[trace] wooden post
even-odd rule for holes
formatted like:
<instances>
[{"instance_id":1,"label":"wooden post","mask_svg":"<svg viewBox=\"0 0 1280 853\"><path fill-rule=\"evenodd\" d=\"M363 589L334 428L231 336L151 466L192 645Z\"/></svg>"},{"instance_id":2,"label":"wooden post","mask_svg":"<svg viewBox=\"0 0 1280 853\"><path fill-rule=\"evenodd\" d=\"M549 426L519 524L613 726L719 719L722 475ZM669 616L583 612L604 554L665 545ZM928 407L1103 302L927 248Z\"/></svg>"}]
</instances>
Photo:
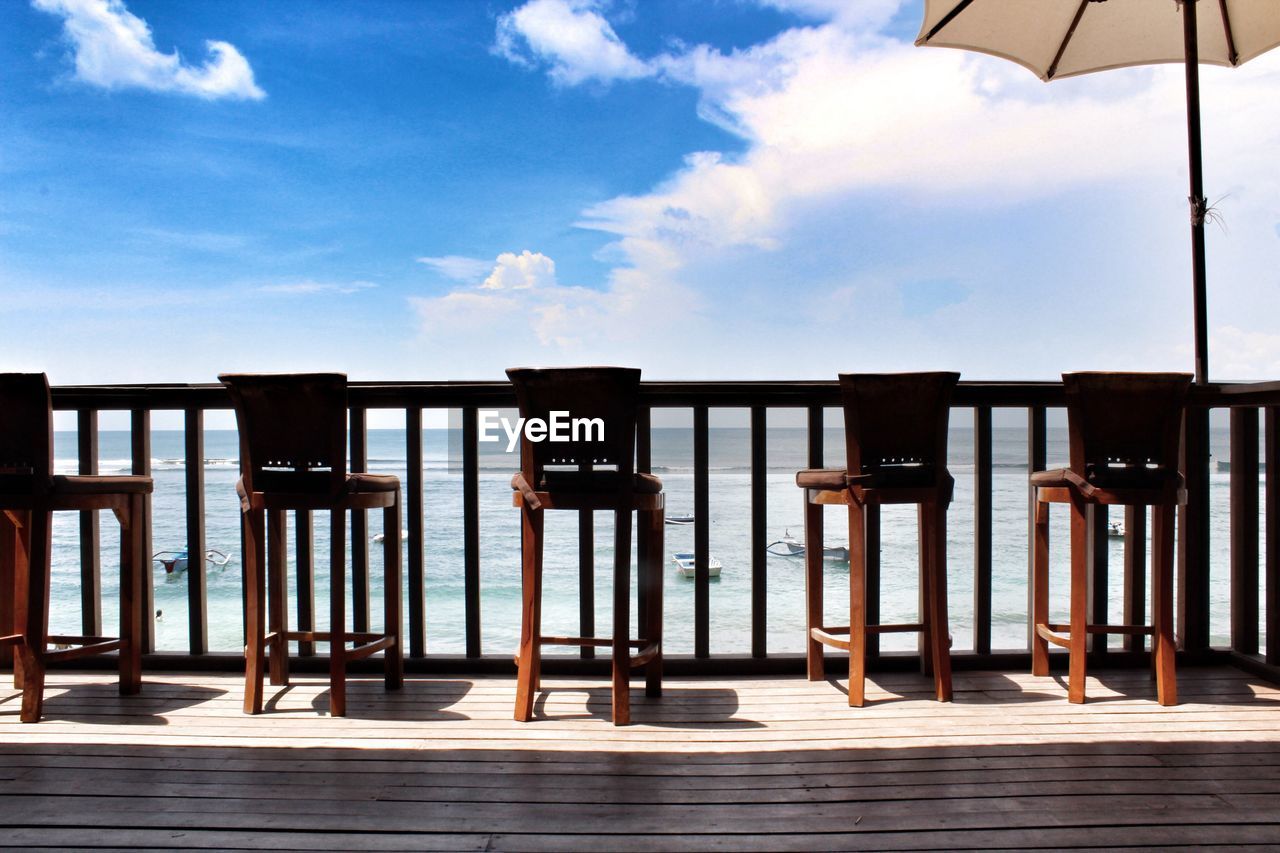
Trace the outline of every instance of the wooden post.
<instances>
[{"instance_id":1,"label":"wooden post","mask_svg":"<svg viewBox=\"0 0 1280 853\"><path fill-rule=\"evenodd\" d=\"M693 441L694 458L695 572L694 607L695 657L706 658L710 656L709 641L709 521L709 437L708 408L704 405L694 406Z\"/></svg>"},{"instance_id":2,"label":"wooden post","mask_svg":"<svg viewBox=\"0 0 1280 853\"><path fill-rule=\"evenodd\" d=\"M405 501L408 536L407 549L409 644L409 657L422 657L426 654L425 635L425 576L423 436L422 409L413 405L406 411L406 466Z\"/></svg>"},{"instance_id":3,"label":"wooden post","mask_svg":"<svg viewBox=\"0 0 1280 853\"><path fill-rule=\"evenodd\" d=\"M462 409L463 445L464 568L465 632L466 658L477 658L481 656L480 543L479 528L479 474L477 408L473 405Z\"/></svg>"},{"instance_id":4,"label":"wooden post","mask_svg":"<svg viewBox=\"0 0 1280 853\"><path fill-rule=\"evenodd\" d=\"M1179 529L1177 571L1177 638L1179 646L1193 656L1208 650L1210 645L1209 604L1210 597L1209 466L1209 409L1189 407L1184 414L1182 446L1182 468L1186 481L1187 503L1179 509Z\"/></svg>"},{"instance_id":5,"label":"wooden post","mask_svg":"<svg viewBox=\"0 0 1280 853\"><path fill-rule=\"evenodd\" d=\"M141 646L144 653L154 652L155 625L154 591L150 557L154 553L152 537L152 494L143 496L142 543L147 569L144 573L141 595ZM134 409L131 413L131 474L151 477L151 456L150 411L145 409Z\"/></svg>"},{"instance_id":6,"label":"wooden post","mask_svg":"<svg viewBox=\"0 0 1280 853\"><path fill-rule=\"evenodd\" d=\"M101 593L100 528L97 512L91 510L79 512L80 532L81 599L82 633L87 636L99 636L103 635L101 607ZM97 410L81 409L77 413L78 470L81 475L96 475L98 471L99 450ZM149 573L151 565L151 555L148 551L143 560ZM13 591L5 590L2 594L9 595Z\"/></svg>"},{"instance_id":7,"label":"wooden post","mask_svg":"<svg viewBox=\"0 0 1280 853\"><path fill-rule=\"evenodd\" d=\"M1028 410L1028 474L1046 469L1046 411L1044 406L1030 406ZM1034 488L1029 487L1028 494L1028 577L1027 590L1028 602L1027 606L1028 620L1028 649L1032 648L1036 638L1033 594L1034 586L1037 507Z\"/></svg>"},{"instance_id":8,"label":"wooden post","mask_svg":"<svg viewBox=\"0 0 1280 853\"><path fill-rule=\"evenodd\" d=\"M979 654L989 654L991 650L993 538L992 503L993 499L992 412L989 406L974 407L974 550L973 649ZM945 571L940 571L940 577L945 580Z\"/></svg>"},{"instance_id":9,"label":"wooden post","mask_svg":"<svg viewBox=\"0 0 1280 853\"><path fill-rule=\"evenodd\" d=\"M352 624L354 633L369 631L370 590L368 521L367 510L356 509L351 511L351 544ZM349 471L354 472L367 472L367 429L366 409L353 406L350 410L350 421L349 434L350 450Z\"/></svg>"},{"instance_id":10,"label":"wooden post","mask_svg":"<svg viewBox=\"0 0 1280 853\"><path fill-rule=\"evenodd\" d=\"M1231 599L1231 641L1233 650L1246 655L1257 655L1259 644L1259 579L1258 432L1259 422L1257 409L1233 408L1230 413L1230 555Z\"/></svg>"},{"instance_id":11,"label":"wooden post","mask_svg":"<svg viewBox=\"0 0 1280 853\"><path fill-rule=\"evenodd\" d=\"M203 410L192 407L184 412L184 423L186 511L188 608L188 642L191 655L204 655L208 647L207 612L207 577L204 487L205 483L204 470Z\"/></svg>"},{"instance_id":12,"label":"wooden post","mask_svg":"<svg viewBox=\"0 0 1280 853\"><path fill-rule=\"evenodd\" d=\"M751 550L752 556L751 603L752 658L763 658L767 656L767 587L768 583L767 498L768 469L767 462L767 409L762 406L752 406L751 411Z\"/></svg>"}]
</instances>

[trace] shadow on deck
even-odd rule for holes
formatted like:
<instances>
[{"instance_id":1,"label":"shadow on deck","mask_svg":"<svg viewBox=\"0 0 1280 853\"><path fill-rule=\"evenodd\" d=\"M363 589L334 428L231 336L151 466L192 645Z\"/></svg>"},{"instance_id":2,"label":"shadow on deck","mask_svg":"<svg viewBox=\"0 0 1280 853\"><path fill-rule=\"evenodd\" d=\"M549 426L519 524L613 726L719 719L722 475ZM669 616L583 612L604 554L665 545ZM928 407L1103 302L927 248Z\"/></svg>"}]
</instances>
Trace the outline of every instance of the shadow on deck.
<instances>
[{"instance_id":1,"label":"shadow on deck","mask_svg":"<svg viewBox=\"0 0 1280 853\"><path fill-rule=\"evenodd\" d=\"M1008 673L957 673L955 703L939 706L918 676L891 674L874 678L867 709L846 708L842 685L789 678L671 679L660 701L636 696L635 725L619 729L607 724L608 690L603 682L548 678L534 724L512 722L512 679L413 679L401 693L384 694L378 681L352 681L347 719L327 719L324 682L310 678L271 692L268 713L252 718L240 714L241 680L220 675L149 675L141 697L120 698L105 674L53 674L42 724L23 726L16 721L16 693L0 689L0 846L290 848L360 850L909 849L1280 844L1280 690L1230 668L1186 669L1180 674L1181 706L1160 708L1145 672L1105 672L1090 681L1091 703L1070 707L1060 680Z\"/></svg>"}]
</instances>

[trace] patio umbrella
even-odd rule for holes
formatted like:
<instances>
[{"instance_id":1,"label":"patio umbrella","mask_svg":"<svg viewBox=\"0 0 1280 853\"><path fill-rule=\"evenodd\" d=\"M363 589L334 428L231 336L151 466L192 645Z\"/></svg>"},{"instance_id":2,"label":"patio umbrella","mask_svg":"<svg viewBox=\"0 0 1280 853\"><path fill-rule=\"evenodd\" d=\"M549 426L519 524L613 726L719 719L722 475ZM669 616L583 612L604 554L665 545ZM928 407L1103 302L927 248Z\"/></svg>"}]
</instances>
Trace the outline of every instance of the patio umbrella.
<instances>
[{"instance_id":1,"label":"patio umbrella","mask_svg":"<svg viewBox=\"0 0 1280 853\"><path fill-rule=\"evenodd\" d=\"M1208 204L1203 193L1198 66L1200 62L1234 67L1280 45L1280 0L1008 0L925 0L925 17L916 44L967 49L1002 57L1023 65L1046 81L1119 67L1171 62L1184 63L1186 75L1195 338L1195 374L1197 382L1207 382L1208 370L1204 236L1203 226Z\"/></svg>"}]
</instances>

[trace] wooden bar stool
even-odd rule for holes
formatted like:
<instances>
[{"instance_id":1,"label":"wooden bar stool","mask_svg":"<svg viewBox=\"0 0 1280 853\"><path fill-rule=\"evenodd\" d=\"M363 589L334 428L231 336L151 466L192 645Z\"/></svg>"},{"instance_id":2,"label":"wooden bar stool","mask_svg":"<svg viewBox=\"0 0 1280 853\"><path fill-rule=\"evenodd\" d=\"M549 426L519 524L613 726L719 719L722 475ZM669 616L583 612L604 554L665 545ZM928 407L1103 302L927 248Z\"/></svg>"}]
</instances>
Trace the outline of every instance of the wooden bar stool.
<instances>
[{"instance_id":1,"label":"wooden bar stool","mask_svg":"<svg viewBox=\"0 0 1280 853\"><path fill-rule=\"evenodd\" d=\"M144 476L66 476L53 474L53 421L50 389L45 374L0 374L0 597L0 617L0 647L13 649L14 686L23 690L20 721L38 722L41 715L47 663L113 651L119 652L119 690L124 696L139 693L141 681L141 605L144 573L150 564L143 551L144 497L153 490L152 479ZM112 510L121 527L120 637L48 635L51 558L51 528L53 511ZM48 649L49 643L71 648Z\"/></svg>"},{"instance_id":2,"label":"wooden bar stool","mask_svg":"<svg viewBox=\"0 0 1280 853\"><path fill-rule=\"evenodd\" d=\"M662 568L664 501L661 481L650 474L633 471L640 370L610 367L576 368L517 368L506 371L515 388L520 414L527 422L537 418L554 429L559 418L568 441L532 441L527 429L523 436L521 470L512 480L514 505L522 510L522 583L523 615L519 650L515 720L531 720L535 693L539 688L542 645L611 647L612 655L612 716L615 726L630 723L629 679L632 668L645 667L647 696L660 696L662 669ZM615 517L613 600L612 638L552 637L541 634L541 605L543 561L543 514L545 510L612 511ZM647 561L639 566L639 590L646 619L641 639L629 640L630 596L631 512L638 512L638 535L647 539Z\"/></svg>"},{"instance_id":3,"label":"wooden bar stool","mask_svg":"<svg viewBox=\"0 0 1280 853\"><path fill-rule=\"evenodd\" d=\"M849 706L864 706L867 635L896 632L921 632L921 669L933 673L937 700L950 701L952 694L946 580L946 514L955 484L946 467L949 406L959 373L840 374L845 422L847 469L808 469L797 474L797 485L805 490L805 553L808 639L807 650L809 680L824 679L823 645L850 651ZM917 504L920 530L921 617L918 623L867 625L866 565L868 533L867 507L887 504ZM848 627L823 626L823 568L822 507L832 504L849 506L850 610Z\"/></svg>"},{"instance_id":4,"label":"wooden bar stool","mask_svg":"<svg viewBox=\"0 0 1280 853\"><path fill-rule=\"evenodd\" d=\"M1068 418L1070 467L1031 474L1036 504L1033 568L1033 675L1049 675L1048 642L1069 649L1069 702L1085 702L1086 651L1089 634L1153 635L1153 665L1160 705L1177 704L1173 619L1173 568L1176 507L1187 502L1183 478L1177 467L1182 416L1191 379L1187 373L1072 373L1063 375ZM1086 508L1090 505L1152 506L1152 625L1089 625L1088 529ZM1071 516L1070 622L1066 625L1048 622L1049 507L1051 503L1070 503Z\"/></svg>"},{"instance_id":5,"label":"wooden bar stool","mask_svg":"<svg viewBox=\"0 0 1280 853\"><path fill-rule=\"evenodd\" d=\"M289 641L330 643L330 714L346 715L345 663L383 651L386 689L399 689L403 679L401 631L400 484L397 476L346 472L347 382L344 374L251 375L225 374L218 376L230 393L239 428L241 477L237 484L245 536L244 572L247 591L246 685L243 712L261 713L263 702L264 655L269 650L271 684L287 685ZM288 631L286 517L287 510L318 510L330 513L330 628L328 632ZM348 632L346 625L346 515L349 510L383 509L384 632Z\"/></svg>"}]
</instances>

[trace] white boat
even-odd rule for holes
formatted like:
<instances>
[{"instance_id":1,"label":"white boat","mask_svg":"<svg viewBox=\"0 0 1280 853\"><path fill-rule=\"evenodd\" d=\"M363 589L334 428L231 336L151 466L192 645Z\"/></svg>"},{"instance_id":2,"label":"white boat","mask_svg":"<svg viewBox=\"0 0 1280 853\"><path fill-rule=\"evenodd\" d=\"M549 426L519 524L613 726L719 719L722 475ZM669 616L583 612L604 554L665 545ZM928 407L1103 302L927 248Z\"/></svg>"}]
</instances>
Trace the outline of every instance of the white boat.
<instances>
[{"instance_id":1,"label":"white boat","mask_svg":"<svg viewBox=\"0 0 1280 853\"><path fill-rule=\"evenodd\" d=\"M694 578L696 574L695 561L695 555L690 552L679 552L673 554L672 558L680 575L685 578ZM717 577L721 574L722 565L719 559L713 556L708 556L708 577Z\"/></svg>"},{"instance_id":2,"label":"white boat","mask_svg":"<svg viewBox=\"0 0 1280 853\"><path fill-rule=\"evenodd\" d=\"M803 557L806 551L806 547L804 543L794 538L787 529L784 538L775 541L766 546L768 553L778 556L791 557ZM824 545L823 552L823 560L847 562L849 558L849 551L846 545Z\"/></svg>"},{"instance_id":3,"label":"white boat","mask_svg":"<svg viewBox=\"0 0 1280 853\"><path fill-rule=\"evenodd\" d=\"M1126 532L1123 522L1119 521L1109 521L1107 534L1109 538L1125 538Z\"/></svg>"},{"instance_id":4,"label":"white boat","mask_svg":"<svg viewBox=\"0 0 1280 853\"><path fill-rule=\"evenodd\" d=\"M382 543L385 539L385 533L379 532L372 535L370 538L372 543ZM401 532L400 539L402 543L406 541L409 533L408 529L402 529Z\"/></svg>"},{"instance_id":5,"label":"white boat","mask_svg":"<svg viewBox=\"0 0 1280 853\"><path fill-rule=\"evenodd\" d=\"M162 564L166 574L177 574L187 570L189 561L188 552L186 548L175 551L160 551L153 555L153 561ZM206 549L205 553L206 563L211 567L215 568L224 566L231 560L231 555L216 549Z\"/></svg>"},{"instance_id":6,"label":"white boat","mask_svg":"<svg viewBox=\"0 0 1280 853\"><path fill-rule=\"evenodd\" d=\"M682 515L669 515L665 517L665 523L673 525L690 525L694 523L695 519L694 514L684 514Z\"/></svg>"}]
</instances>

